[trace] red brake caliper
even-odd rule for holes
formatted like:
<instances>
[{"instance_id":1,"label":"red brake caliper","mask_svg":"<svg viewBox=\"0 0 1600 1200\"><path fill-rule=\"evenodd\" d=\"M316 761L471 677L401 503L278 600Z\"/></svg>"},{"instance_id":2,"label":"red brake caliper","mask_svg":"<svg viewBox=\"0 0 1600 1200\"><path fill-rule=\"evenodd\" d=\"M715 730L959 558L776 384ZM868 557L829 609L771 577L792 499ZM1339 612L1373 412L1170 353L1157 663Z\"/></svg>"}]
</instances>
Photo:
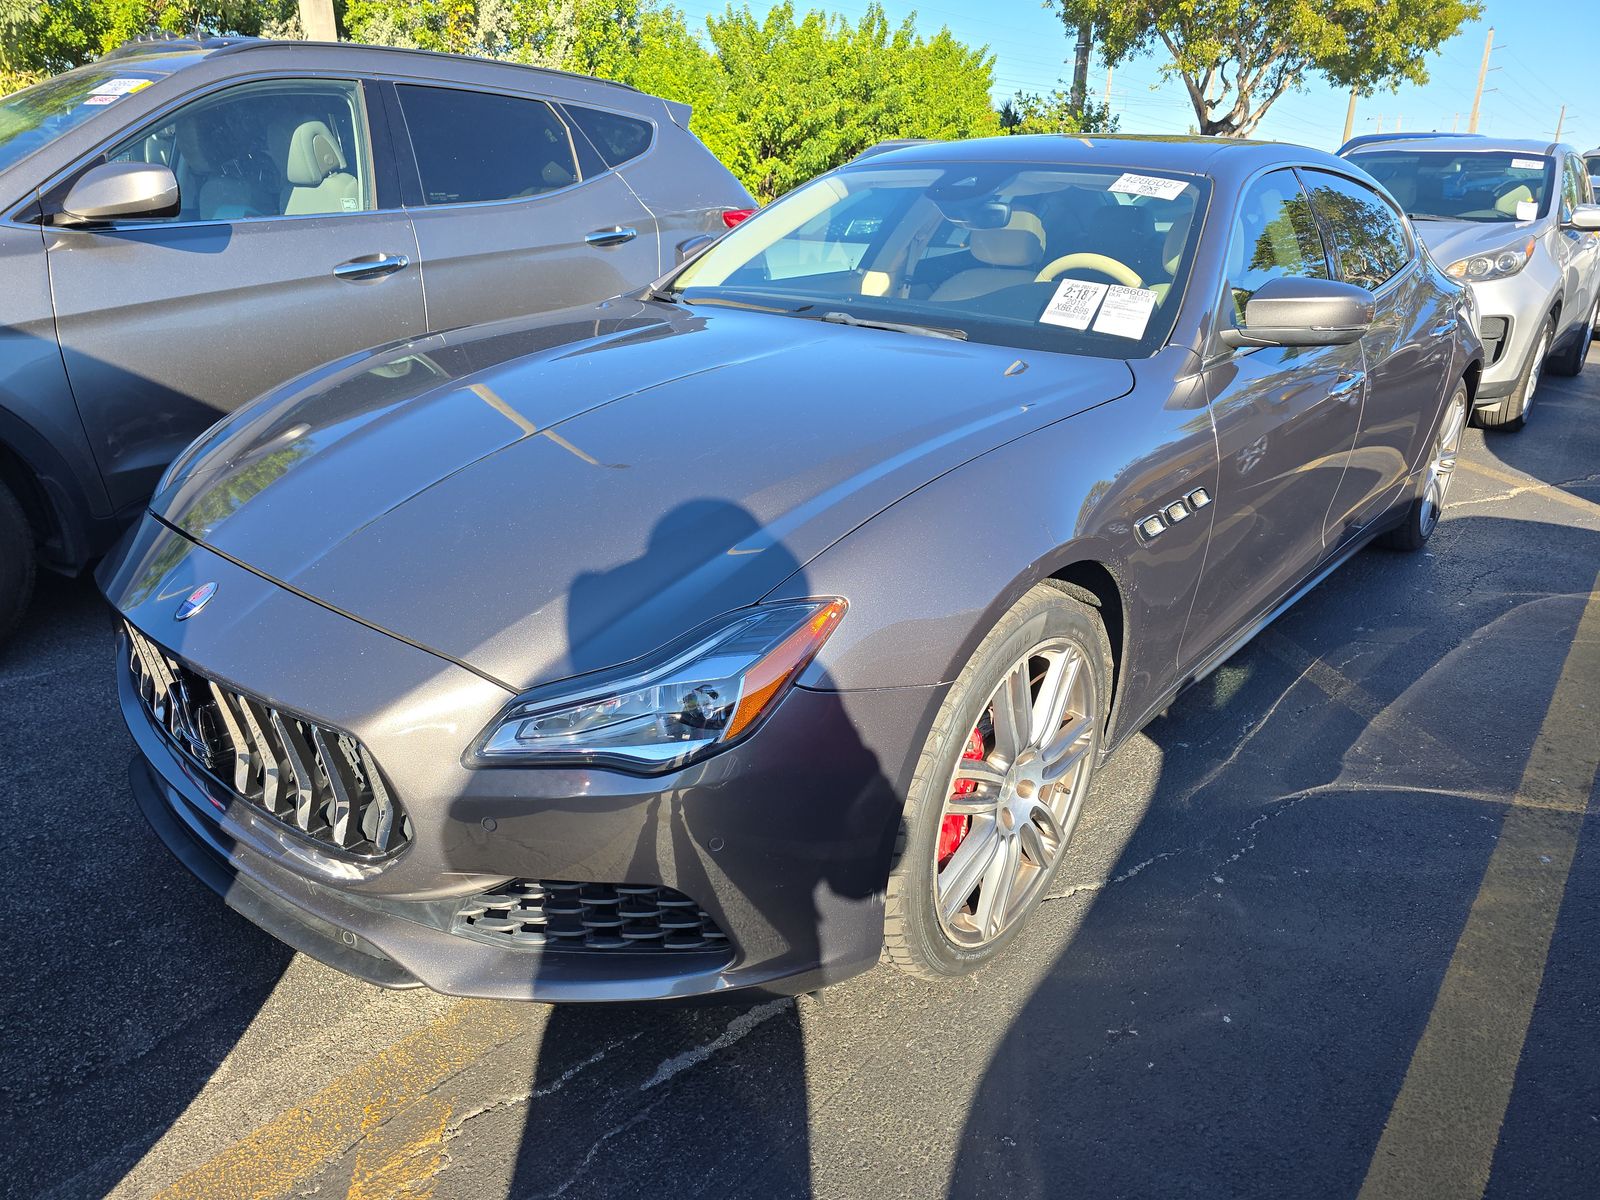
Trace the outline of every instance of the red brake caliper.
<instances>
[{"instance_id":1,"label":"red brake caliper","mask_svg":"<svg viewBox=\"0 0 1600 1200\"><path fill-rule=\"evenodd\" d=\"M937 867L942 868L954 853L966 835L970 826L970 817L956 814L947 814L942 818L937 848ZM962 755L962 760L981 760L986 757L982 735L974 728L967 748ZM961 779L956 781L951 794L958 797L972 794L978 787L973 780Z\"/></svg>"}]
</instances>

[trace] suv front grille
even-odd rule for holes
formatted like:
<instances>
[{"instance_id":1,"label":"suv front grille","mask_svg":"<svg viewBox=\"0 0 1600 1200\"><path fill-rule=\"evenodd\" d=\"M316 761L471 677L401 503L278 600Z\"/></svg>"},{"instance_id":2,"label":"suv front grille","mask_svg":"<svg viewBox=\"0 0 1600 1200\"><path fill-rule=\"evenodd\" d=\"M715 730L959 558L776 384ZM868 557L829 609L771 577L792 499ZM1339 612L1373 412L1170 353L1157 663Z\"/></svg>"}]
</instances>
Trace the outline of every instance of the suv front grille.
<instances>
[{"instance_id":1,"label":"suv front grille","mask_svg":"<svg viewBox=\"0 0 1600 1200\"><path fill-rule=\"evenodd\" d=\"M470 898L459 907L451 932L498 944L589 951L731 951L729 940L712 919L694 900L670 888L651 885L605 884L541 880L514 880L496 891Z\"/></svg>"},{"instance_id":2,"label":"suv front grille","mask_svg":"<svg viewBox=\"0 0 1600 1200\"><path fill-rule=\"evenodd\" d=\"M130 671L136 690L147 712L175 749L249 804L317 843L349 856L372 858L390 855L411 841L411 824L365 747L349 735L309 721L245 694L223 687L170 656L131 625L126 625Z\"/></svg>"}]
</instances>

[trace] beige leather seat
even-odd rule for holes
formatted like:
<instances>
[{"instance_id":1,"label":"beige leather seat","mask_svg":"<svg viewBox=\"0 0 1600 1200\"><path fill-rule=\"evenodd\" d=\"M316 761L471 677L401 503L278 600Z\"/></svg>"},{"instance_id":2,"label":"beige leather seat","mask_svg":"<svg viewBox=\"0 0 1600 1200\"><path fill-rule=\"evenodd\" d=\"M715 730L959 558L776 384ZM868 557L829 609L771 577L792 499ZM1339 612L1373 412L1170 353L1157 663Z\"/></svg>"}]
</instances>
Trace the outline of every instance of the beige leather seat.
<instances>
[{"instance_id":1,"label":"beige leather seat","mask_svg":"<svg viewBox=\"0 0 1600 1200\"><path fill-rule=\"evenodd\" d=\"M323 121L313 120L301 123L291 136L284 175L292 187L284 212L291 215L358 211L362 208L360 182L348 171L345 158L333 133Z\"/></svg>"},{"instance_id":2,"label":"beige leather seat","mask_svg":"<svg viewBox=\"0 0 1600 1200\"><path fill-rule=\"evenodd\" d=\"M1534 195L1526 185L1519 185L1497 199L1494 206L1496 211L1507 216L1515 217L1519 203L1534 201Z\"/></svg>"},{"instance_id":3,"label":"beige leather seat","mask_svg":"<svg viewBox=\"0 0 1600 1200\"><path fill-rule=\"evenodd\" d=\"M176 123L176 140L182 216L186 219L203 220L225 220L254 215L250 190L241 179L222 176L210 148L226 140L226 132L209 124L216 118L213 110L194 113Z\"/></svg>"},{"instance_id":4,"label":"beige leather seat","mask_svg":"<svg viewBox=\"0 0 1600 1200\"><path fill-rule=\"evenodd\" d=\"M1004 228L971 230L968 247L973 258L984 265L959 272L934 290L930 298L934 302L967 300L1021 284L1031 283L1044 260L1045 231L1038 217L1026 211L1016 210Z\"/></svg>"}]
</instances>

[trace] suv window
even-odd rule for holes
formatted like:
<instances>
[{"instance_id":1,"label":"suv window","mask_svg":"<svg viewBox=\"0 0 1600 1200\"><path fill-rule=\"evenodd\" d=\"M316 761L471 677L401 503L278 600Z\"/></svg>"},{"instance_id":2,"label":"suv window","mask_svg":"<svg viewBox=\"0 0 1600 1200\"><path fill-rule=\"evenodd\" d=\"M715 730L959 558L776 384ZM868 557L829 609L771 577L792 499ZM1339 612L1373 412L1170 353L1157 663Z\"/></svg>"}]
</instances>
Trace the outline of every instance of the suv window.
<instances>
[{"instance_id":1,"label":"suv window","mask_svg":"<svg viewBox=\"0 0 1600 1200\"><path fill-rule=\"evenodd\" d=\"M1245 304L1262 285L1274 279L1288 277L1329 278L1329 272L1325 249L1308 200L1294 171L1286 169L1269 173L1251 184L1243 197L1231 237L1228 260L1228 284L1233 300L1235 319L1242 325Z\"/></svg>"},{"instance_id":2,"label":"suv window","mask_svg":"<svg viewBox=\"0 0 1600 1200\"><path fill-rule=\"evenodd\" d=\"M614 167L645 152L651 144L654 130L648 122L605 111L569 104L563 106L575 125L593 144L608 166Z\"/></svg>"},{"instance_id":3,"label":"suv window","mask_svg":"<svg viewBox=\"0 0 1600 1200\"><path fill-rule=\"evenodd\" d=\"M1563 204L1562 220L1569 219L1574 209L1578 206L1588 202L1589 186L1578 159L1572 155L1565 155L1563 160L1562 198Z\"/></svg>"},{"instance_id":4,"label":"suv window","mask_svg":"<svg viewBox=\"0 0 1600 1200\"><path fill-rule=\"evenodd\" d=\"M109 161L162 163L172 168L180 187L180 211L168 221L223 221L243 218L354 212L375 208L369 141L359 86L355 82L279 80L231 87L184 106L109 151Z\"/></svg>"},{"instance_id":5,"label":"suv window","mask_svg":"<svg viewBox=\"0 0 1600 1200\"><path fill-rule=\"evenodd\" d=\"M1393 206L1372 189L1342 176L1307 169L1303 173L1310 191L1313 207L1321 223L1343 280L1374 291L1403 270L1411 258L1410 242L1403 219Z\"/></svg>"},{"instance_id":6,"label":"suv window","mask_svg":"<svg viewBox=\"0 0 1600 1200\"><path fill-rule=\"evenodd\" d=\"M425 204L433 205L530 197L572 185L579 178L568 130L544 101L454 89L412 85L396 86L418 166Z\"/></svg>"}]
</instances>

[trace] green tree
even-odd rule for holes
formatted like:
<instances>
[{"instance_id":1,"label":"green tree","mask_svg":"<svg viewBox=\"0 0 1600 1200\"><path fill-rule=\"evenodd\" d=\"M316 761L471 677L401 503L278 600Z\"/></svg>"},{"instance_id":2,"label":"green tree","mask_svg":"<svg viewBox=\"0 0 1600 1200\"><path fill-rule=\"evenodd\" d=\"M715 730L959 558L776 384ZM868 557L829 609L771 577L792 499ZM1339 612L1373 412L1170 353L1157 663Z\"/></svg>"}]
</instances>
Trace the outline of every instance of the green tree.
<instances>
[{"instance_id":1,"label":"green tree","mask_svg":"<svg viewBox=\"0 0 1600 1200\"><path fill-rule=\"evenodd\" d=\"M1343 89L1371 90L1428 81L1425 57L1483 11L1477 0L1050 0L1074 34L1081 21L1091 23L1101 56L1111 66L1159 49L1169 58L1163 70L1182 79L1202 134L1244 137L1253 132L1273 103L1314 74Z\"/></svg>"},{"instance_id":2,"label":"green tree","mask_svg":"<svg viewBox=\"0 0 1600 1200\"><path fill-rule=\"evenodd\" d=\"M1110 115L1109 105L1086 102L1081 113L1074 112L1069 92L1057 89L1048 95L1020 92L1002 106L998 118L1000 129L1004 134L1047 134L1109 133L1117 130L1121 119Z\"/></svg>"}]
</instances>

